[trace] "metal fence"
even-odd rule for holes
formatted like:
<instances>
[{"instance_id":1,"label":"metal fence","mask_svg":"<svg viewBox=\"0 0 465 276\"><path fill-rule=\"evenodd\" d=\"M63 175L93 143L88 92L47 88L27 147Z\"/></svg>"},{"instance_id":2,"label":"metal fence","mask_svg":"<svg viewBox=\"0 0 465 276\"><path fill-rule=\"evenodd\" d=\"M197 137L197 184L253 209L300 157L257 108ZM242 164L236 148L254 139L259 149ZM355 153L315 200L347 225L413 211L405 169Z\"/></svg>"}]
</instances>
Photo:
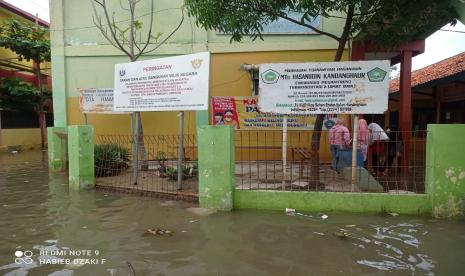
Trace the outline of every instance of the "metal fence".
<instances>
[{"instance_id":1,"label":"metal fence","mask_svg":"<svg viewBox=\"0 0 465 276\"><path fill-rule=\"evenodd\" d=\"M310 149L313 132L307 131L290 131L287 135L287 150L282 151L283 137L282 131L236 131L236 165L235 172L237 189L262 189L296 191L384 192L395 193L424 193L425 187L426 131L409 133L395 132L388 133L391 140L370 142L368 149L367 157L365 161L361 152L358 153L358 166L356 172L356 177L353 186L351 169L352 151L349 147L338 152L336 168L333 167L327 131L319 132L320 144L318 154ZM401 160L405 158L404 147L408 152L408 165ZM403 142L405 135L409 136L408 143ZM283 163L283 154L286 154L286 164Z\"/></svg>"},{"instance_id":2,"label":"metal fence","mask_svg":"<svg viewBox=\"0 0 465 276\"><path fill-rule=\"evenodd\" d=\"M376 192L401 193L425 193L426 131L409 133L391 132L389 141L371 143L365 162L358 160L356 179L352 182L351 151L349 147L339 152L336 170L332 165L332 159L327 131L320 132L320 146L318 155L311 149L312 131L289 131L287 135L287 150L282 152L283 136L281 131L242 131L235 132L235 179L236 189L256 189L298 191ZM138 168L134 168L133 148L134 140L132 135L97 135L96 140L95 160L96 184L98 188L163 197L174 197L192 201L198 201L198 192L197 143L195 135L183 135L182 160L182 177L181 186L178 186L177 176L179 149L179 135L145 135L139 143ZM283 154L286 154L286 164L283 163ZM405 160L406 150L408 154L408 164ZM408 144L402 137L408 137Z\"/></svg>"},{"instance_id":3,"label":"metal fence","mask_svg":"<svg viewBox=\"0 0 465 276\"><path fill-rule=\"evenodd\" d=\"M95 164L96 184L97 188L106 189L153 196L181 198L190 201L196 201L198 197L197 143L195 135L183 135L181 181L178 182L179 135L145 135L139 142L138 166L134 167L134 159L133 148L135 140L132 135L97 135L95 149Z\"/></svg>"}]
</instances>

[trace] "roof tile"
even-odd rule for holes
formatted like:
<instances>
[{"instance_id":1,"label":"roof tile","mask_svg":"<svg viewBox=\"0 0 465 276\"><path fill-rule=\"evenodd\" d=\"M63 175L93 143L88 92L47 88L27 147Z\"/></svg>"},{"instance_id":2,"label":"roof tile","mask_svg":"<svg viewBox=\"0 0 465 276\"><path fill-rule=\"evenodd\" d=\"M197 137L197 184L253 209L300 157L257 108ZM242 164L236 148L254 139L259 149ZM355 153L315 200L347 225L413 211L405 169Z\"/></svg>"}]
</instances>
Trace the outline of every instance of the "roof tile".
<instances>
[{"instance_id":1,"label":"roof tile","mask_svg":"<svg viewBox=\"0 0 465 276\"><path fill-rule=\"evenodd\" d=\"M411 86L412 88L429 82L454 75L465 71L465 51L459 54L430 65L421 69L412 72L411 81ZM399 77L390 81L390 87L389 91L392 93L399 91L400 81Z\"/></svg>"}]
</instances>

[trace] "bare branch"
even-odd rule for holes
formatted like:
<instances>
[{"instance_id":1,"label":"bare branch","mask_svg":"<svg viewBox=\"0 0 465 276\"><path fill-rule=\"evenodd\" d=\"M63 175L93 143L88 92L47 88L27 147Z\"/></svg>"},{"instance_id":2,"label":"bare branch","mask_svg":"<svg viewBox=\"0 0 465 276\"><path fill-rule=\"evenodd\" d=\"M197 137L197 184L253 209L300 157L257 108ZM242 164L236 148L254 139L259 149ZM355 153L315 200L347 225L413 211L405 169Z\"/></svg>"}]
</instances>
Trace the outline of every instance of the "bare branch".
<instances>
[{"instance_id":1,"label":"bare branch","mask_svg":"<svg viewBox=\"0 0 465 276\"><path fill-rule=\"evenodd\" d=\"M151 2L151 12L149 30L147 36L147 40L145 44L141 50L138 46L139 52L136 57L136 60L142 55L150 43L150 41L152 37L152 33L154 14L154 5L153 0Z\"/></svg>"},{"instance_id":2,"label":"bare branch","mask_svg":"<svg viewBox=\"0 0 465 276\"><path fill-rule=\"evenodd\" d=\"M115 28L113 27L116 25L113 21L113 26L112 24L109 16L108 11L105 0L101 0L101 2L97 0L90 0L97 3L102 6L107 23L111 36L111 37L114 41L118 47L117 48L124 52L126 55L130 57L130 53L123 47L117 37ZM94 5L93 4L94 12L97 16L98 14L98 13ZM108 39L108 36L105 38L111 42L111 39Z\"/></svg>"},{"instance_id":3,"label":"bare branch","mask_svg":"<svg viewBox=\"0 0 465 276\"><path fill-rule=\"evenodd\" d=\"M98 4L103 7L104 7L104 4L101 2L97 0L91 0L94 2ZM92 2L91 1L91 3L92 3Z\"/></svg>"},{"instance_id":4,"label":"bare branch","mask_svg":"<svg viewBox=\"0 0 465 276\"><path fill-rule=\"evenodd\" d=\"M94 25L99 29L101 33L107 41L109 41L111 45L119 49L118 45L114 43L114 41L109 37L108 32L104 24L102 24L102 21L101 16L97 15L96 15L92 17Z\"/></svg>"},{"instance_id":5,"label":"bare branch","mask_svg":"<svg viewBox=\"0 0 465 276\"><path fill-rule=\"evenodd\" d=\"M119 2L121 9L128 11L129 11L129 9L124 7L122 1L122 0L119 1Z\"/></svg>"},{"instance_id":6,"label":"bare branch","mask_svg":"<svg viewBox=\"0 0 465 276\"><path fill-rule=\"evenodd\" d=\"M146 54L155 51L157 49L167 41L181 26L184 20L184 10L182 9L181 8L182 16L181 20L175 29L164 39L156 46L152 49L148 51L144 52Z\"/></svg>"}]
</instances>

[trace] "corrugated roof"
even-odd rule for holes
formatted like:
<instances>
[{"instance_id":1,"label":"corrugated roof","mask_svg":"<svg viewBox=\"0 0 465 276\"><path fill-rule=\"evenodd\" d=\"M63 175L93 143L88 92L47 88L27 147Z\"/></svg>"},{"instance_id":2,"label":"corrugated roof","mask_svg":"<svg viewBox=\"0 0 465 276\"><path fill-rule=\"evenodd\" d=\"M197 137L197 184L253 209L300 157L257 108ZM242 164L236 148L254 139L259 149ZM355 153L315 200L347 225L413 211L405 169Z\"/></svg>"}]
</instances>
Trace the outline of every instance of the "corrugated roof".
<instances>
[{"instance_id":1,"label":"corrugated roof","mask_svg":"<svg viewBox=\"0 0 465 276\"><path fill-rule=\"evenodd\" d=\"M465 51L459 54L430 65L421 69L412 72L411 81L411 86L412 88L432 82L441 79L465 72ZM390 89L389 89L391 93L398 92L400 84L400 80L401 79L397 78L390 81Z\"/></svg>"}]
</instances>

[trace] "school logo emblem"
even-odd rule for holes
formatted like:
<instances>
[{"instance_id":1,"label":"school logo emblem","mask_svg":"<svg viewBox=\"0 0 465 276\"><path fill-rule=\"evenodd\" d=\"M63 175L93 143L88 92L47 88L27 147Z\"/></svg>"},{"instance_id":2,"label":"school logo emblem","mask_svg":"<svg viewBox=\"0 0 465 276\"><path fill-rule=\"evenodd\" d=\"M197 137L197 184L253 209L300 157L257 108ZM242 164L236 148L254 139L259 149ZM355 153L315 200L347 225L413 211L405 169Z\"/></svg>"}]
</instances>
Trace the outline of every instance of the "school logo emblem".
<instances>
[{"instance_id":1,"label":"school logo emblem","mask_svg":"<svg viewBox=\"0 0 465 276\"><path fill-rule=\"evenodd\" d=\"M201 67L203 60L204 59L195 59L191 61L192 67L195 69L199 69Z\"/></svg>"},{"instance_id":2,"label":"school logo emblem","mask_svg":"<svg viewBox=\"0 0 465 276\"><path fill-rule=\"evenodd\" d=\"M126 73L125 69L121 69L119 72L120 77L124 77Z\"/></svg>"},{"instance_id":3,"label":"school logo emblem","mask_svg":"<svg viewBox=\"0 0 465 276\"><path fill-rule=\"evenodd\" d=\"M370 82L382 82L385 78L387 74L387 72L377 67L367 72L368 77Z\"/></svg>"},{"instance_id":4,"label":"school logo emblem","mask_svg":"<svg viewBox=\"0 0 465 276\"><path fill-rule=\"evenodd\" d=\"M280 74L274 70L270 69L268 69L261 74L261 78L263 82L267 84L271 84L276 83L279 79Z\"/></svg>"}]
</instances>

